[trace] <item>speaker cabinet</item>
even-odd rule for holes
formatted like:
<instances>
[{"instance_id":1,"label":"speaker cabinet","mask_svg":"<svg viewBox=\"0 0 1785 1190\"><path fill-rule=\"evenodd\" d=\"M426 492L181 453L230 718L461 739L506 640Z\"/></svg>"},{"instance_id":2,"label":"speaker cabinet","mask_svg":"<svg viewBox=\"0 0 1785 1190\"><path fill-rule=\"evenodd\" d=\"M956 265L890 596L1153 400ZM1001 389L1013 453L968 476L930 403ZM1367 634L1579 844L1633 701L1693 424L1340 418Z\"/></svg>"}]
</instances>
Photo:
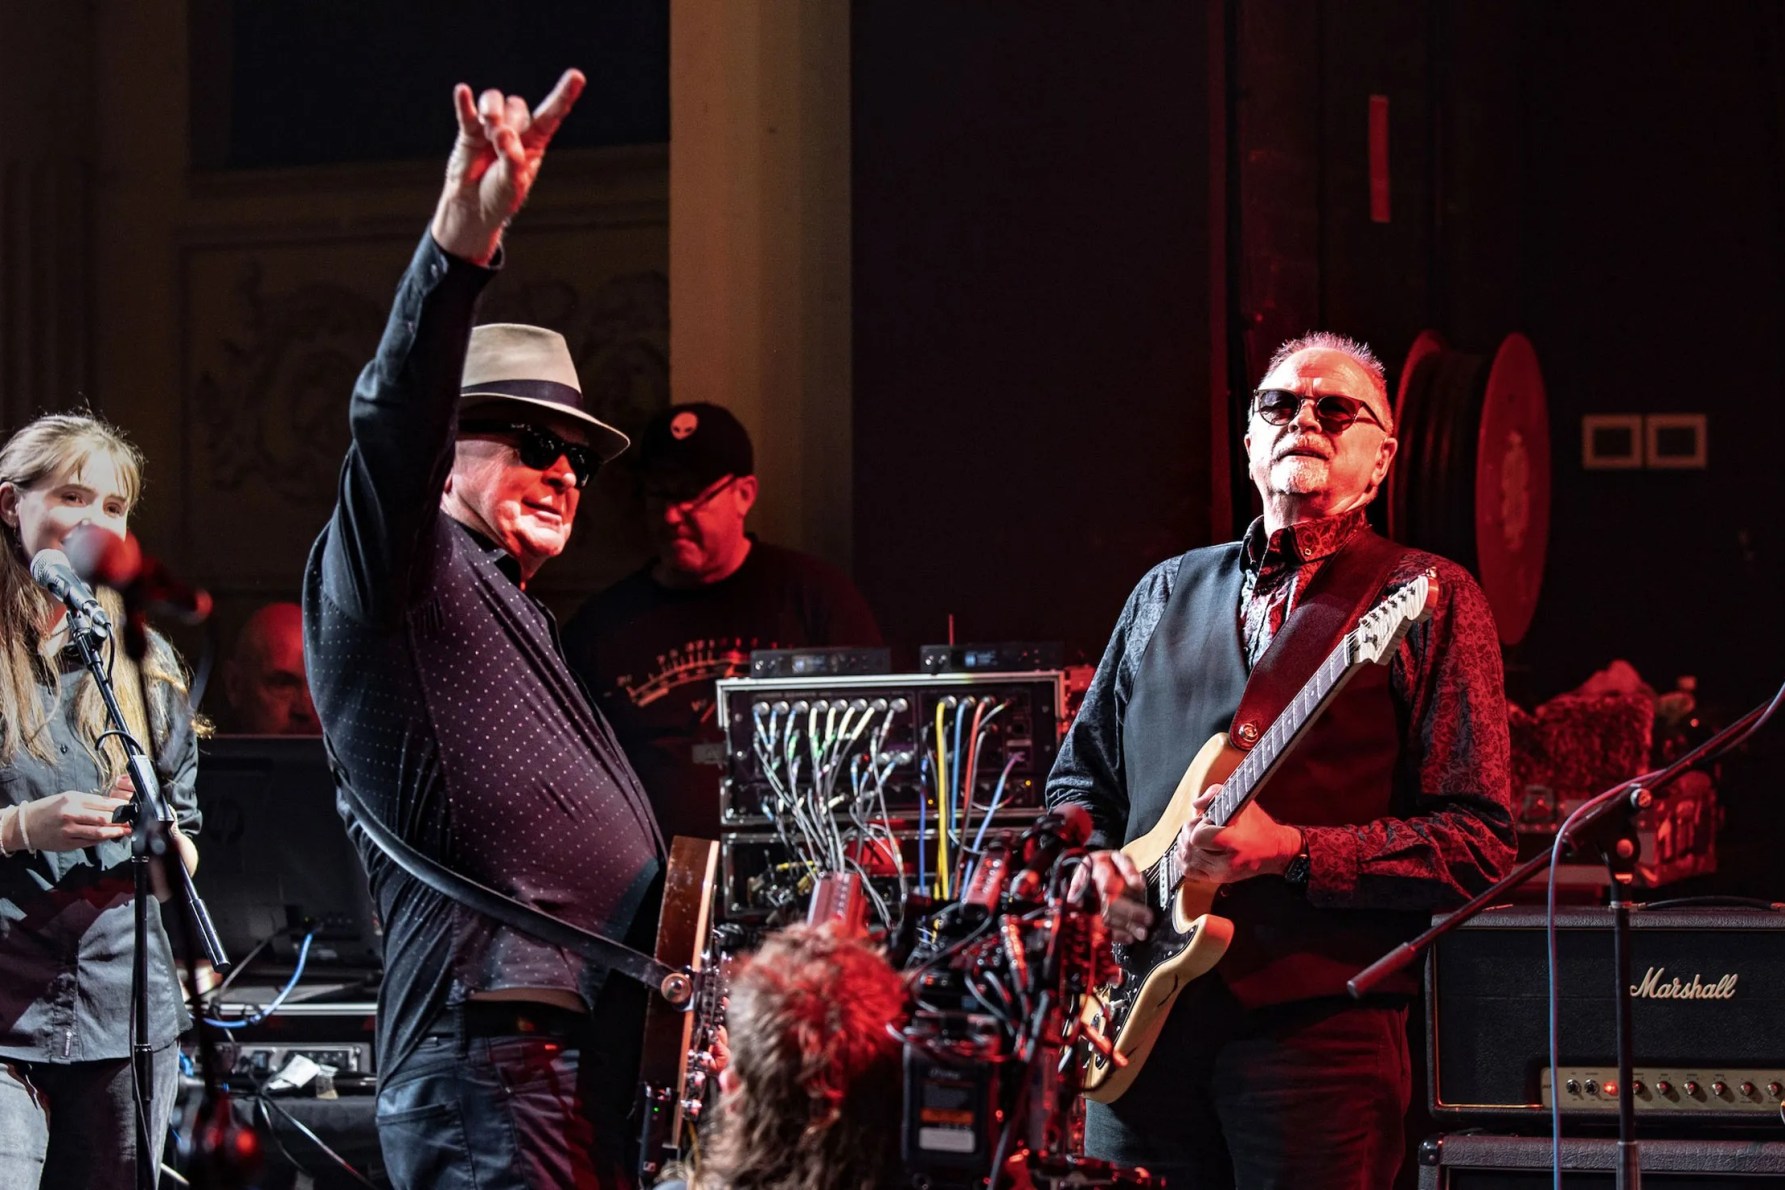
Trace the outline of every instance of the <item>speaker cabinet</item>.
<instances>
[{"instance_id":1,"label":"speaker cabinet","mask_svg":"<svg viewBox=\"0 0 1785 1190\"><path fill-rule=\"evenodd\" d=\"M1419 1190L1546 1190L1553 1185L1551 1147L1549 1138L1458 1133L1429 1138L1420 1146ZM1785 1184L1785 1141L1673 1140L1639 1140L1644 1190L1739 1190ZM1571 1190L1615 1190L1616 1140L1563 1138L1563 1184Z\"/></svg>"}]
</instances>

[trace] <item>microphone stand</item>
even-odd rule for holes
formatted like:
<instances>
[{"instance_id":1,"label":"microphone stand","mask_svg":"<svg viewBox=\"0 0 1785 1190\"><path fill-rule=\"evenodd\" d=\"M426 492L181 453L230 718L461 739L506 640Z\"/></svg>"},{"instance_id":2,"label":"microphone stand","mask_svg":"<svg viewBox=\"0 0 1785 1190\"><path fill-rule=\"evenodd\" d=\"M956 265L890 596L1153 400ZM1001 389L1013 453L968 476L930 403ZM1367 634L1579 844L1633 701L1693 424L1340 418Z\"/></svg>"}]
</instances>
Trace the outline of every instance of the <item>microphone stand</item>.
<instances>
[{"instance_id":1,"label":"microphone stand","mask_svg":"<svg viewBox=\"0 0 1785 1190\"><path fill-rule=\"evenodd\" d=\"M135 789L132 805L119 813L130 815L133 827L132 860L134 878L132 991L133 1033L131 1056L136 1103L135 1120L137 1184L140 1190L156 1190L158 1176L149 1129L148 1106L153 1100L153 1052L149 1042L148 917L151 900L150 863L161 860L164 874L170 869L178 875L184 907L215 969L226 970L229 963L208 913L183 862L165 863L169 848L167 828L173 821L148 755L129 730L98 647L104 633L87 614L71 611L70 634L97 686L116 736L121 742Z\"/></svg>"},{"instance_id":2,"label":"microphone stand","mask_svg":"<svg viewBox=\"0 0 1785 1190\"><path fill-rule=\"evenodd\" d=\"M1615 1186L1619 1190L1640 1190L1640 1150L1635 1134L1633 1072L1632 973L1627 888L1633 881L1639 845L1634 819L1653 802L1651 788L1662 787L1760 723L1777 703L1777 698L1750 712L1661 769L1609 788L1575 812L1582 815L1578 831L1569 832L1590 838L1603 855L1611 877L1610 906L1613 912L1613 950L1616 979L1616 1049L1619 1132ZM1519 864L1510 873L1414 939L1394 948L1347 982L1352 998L1361 1000L1390 976L1418 959L1439 940L1553 863L1554 847ZM1552 1096L1557 1093L1552 1070Z\"/></svg>"}]
</instances>

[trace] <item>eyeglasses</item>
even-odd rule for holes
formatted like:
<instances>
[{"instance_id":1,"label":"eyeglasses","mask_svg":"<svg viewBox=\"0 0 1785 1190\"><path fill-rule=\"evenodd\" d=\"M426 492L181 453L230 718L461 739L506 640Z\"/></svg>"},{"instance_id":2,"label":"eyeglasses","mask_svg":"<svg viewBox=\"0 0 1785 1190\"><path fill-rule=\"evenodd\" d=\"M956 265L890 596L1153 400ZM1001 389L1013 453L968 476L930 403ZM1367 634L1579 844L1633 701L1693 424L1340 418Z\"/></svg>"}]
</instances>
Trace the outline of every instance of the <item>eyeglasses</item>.
<instances>
[{"instance_id":1,"label":"eyeglasses","mask_svg":"<svg viewBox=\"0 0 1785 1190\"><path fill-rule=\"evenodd\" d=\"M736 483L738 476L727 475L705 488L690 493L685 486L678 488L648 486L644 489L643 498L648 507L659 509L676 508L685 514L696 512L710 503L721 493Z\"/></svg>"},{"instance_id":2,"label":"eyeglasses","mask_svg":"<svg viewBox=\"0 0 1785 1190\"><path fill-rule=\"evenodd\" d=\"M460 435L497 435L513 437L518 456L523 465L541 471L547 470L560 458L566 459L574 475L576 488L582 490L600 469L601 461L591 446L565 439L538 424L491 421L471 421L460 423Z\"/></svg>"},{"instance_id":3,"label":"eyeglasses","mask_svg":"<svg viewBox=\"0 0 1785 1190\"><path fill-rule=\"evenodd\" d=\"M1284 389L1264 389L1254 394L1253 405L1258 415L1269 424L1283 426L1298 417L1303 402L1313 402L1315 416L1325 430L1334 434L1342 432L1361 418L1387 431L1386 427L1362 400L1337 394L1307 395Z\"/></svg>"}]
</instances>

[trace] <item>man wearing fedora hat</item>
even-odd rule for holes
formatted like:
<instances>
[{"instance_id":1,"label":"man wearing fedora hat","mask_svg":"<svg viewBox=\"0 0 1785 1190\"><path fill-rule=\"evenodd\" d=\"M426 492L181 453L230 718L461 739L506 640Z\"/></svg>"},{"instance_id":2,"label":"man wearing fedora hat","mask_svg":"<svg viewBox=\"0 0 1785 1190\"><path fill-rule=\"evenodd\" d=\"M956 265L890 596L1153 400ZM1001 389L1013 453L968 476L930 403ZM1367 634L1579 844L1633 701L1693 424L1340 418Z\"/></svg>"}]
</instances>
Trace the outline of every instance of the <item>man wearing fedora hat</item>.
<instances>
[{"instance_id":1,"label":"man wearing fedora hat","mask_svg":"<svg viewBox=\"0 0 1785 1190\"><path fill-rule=\"evenodd\" d=\"M310 554L304 589L305 643L314 701L343 786L343 814L360 850L384 927L385 971L377 1014L378 1124L386 1167L396 1187L631 1186L625 1147L640 1011L636 991L575 956L481 914L410 876L366 835L361 810L430 861L583 929L634 943L651 928L664 847L634 772L564 663L551 616L524 588L539 567L566 547L585 483L628 439L587 412L564 339L541 327L472 325L479 293L498 267L502 228L526 201L550 138L582 89L583 76L571 70L535 111L518 97L455 88L458 135L435 216L400 284L377 356L360 375L349 408L352 436L333 514Z\"/></svg>"}]
</instances>

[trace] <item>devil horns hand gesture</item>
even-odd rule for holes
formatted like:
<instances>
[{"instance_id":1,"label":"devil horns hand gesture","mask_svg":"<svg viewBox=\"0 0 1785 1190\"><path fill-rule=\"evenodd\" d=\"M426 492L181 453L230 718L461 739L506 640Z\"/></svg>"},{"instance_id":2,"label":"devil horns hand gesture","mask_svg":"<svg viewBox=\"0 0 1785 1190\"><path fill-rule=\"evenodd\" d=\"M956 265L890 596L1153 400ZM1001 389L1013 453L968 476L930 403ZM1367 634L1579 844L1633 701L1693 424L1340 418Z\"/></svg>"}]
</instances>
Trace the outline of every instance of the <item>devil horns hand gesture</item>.
<instances>
[{"instance_id":1,"label":"devil horns hand gesture","mask_svg":"<svg viewBox=\"0 0 1785 1190\"><path fill-rule=\"evenodd\" d=\"M530 110L524 99L492 89L484 91L474 103L470 87L461 83L453 90L459 132L447 166L445 184L432 224L433 239L448 253L481 265L493 259L506 223L524 205L540 167L546 147L585 86L585 75L573 68L565 72L538 108Z\"/></svg>"}]
</instances>

